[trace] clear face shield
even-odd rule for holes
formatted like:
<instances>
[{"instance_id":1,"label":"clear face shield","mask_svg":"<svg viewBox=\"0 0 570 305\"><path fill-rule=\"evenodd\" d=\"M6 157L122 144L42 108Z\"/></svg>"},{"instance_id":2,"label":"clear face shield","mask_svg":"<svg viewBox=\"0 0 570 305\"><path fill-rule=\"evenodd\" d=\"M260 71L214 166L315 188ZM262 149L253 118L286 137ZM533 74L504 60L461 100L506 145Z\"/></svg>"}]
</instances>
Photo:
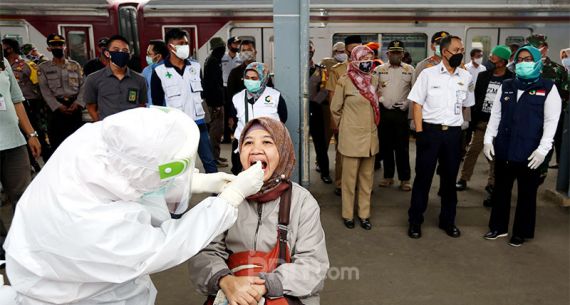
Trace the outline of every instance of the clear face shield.
<instances>
[{"instance_id":1,"label":"clear face shield","mask_svg":"<svg viewBox=\"0 0 570 305\"><path fill-rule=\"evenodd\" d=\"M180 159L165 163L158 166L160 180L165 183L163 186L165 200L169 210L173 214L182 214L188 209L191 197L191 188L195 162L195 157L190 157L186 159Z\"/></svg>"}]
</instances>

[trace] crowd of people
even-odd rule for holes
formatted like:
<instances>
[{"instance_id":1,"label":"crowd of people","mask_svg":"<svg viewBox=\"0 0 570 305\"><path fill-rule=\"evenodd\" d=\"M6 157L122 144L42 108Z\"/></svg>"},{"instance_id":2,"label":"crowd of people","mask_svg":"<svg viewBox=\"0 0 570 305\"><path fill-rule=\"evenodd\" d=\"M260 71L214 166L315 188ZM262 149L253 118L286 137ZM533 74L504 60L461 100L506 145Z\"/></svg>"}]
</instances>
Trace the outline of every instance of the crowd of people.
<instances>
[{"instance_id":1,"label":"crowd of people","mask_svg":"<svg viewBox=\"0 0 570 305\"><path fill-rule=\"evenodd\" d=\"M288 114L287 102L273 83L268 66L258 61L255 40L214 37L208 42L211 52L202 67L190 54L190 37L185 30L174 28L166 33L164 40L149 40L146 56L147 67L140 74L130 67L133 60L129 41L118 34L98 40L99 56L82 65L66 57L65 36L51 33L46 42L53 59L41 55L34 46L8 38L2 40L0 74L0 183L16 214L8 241L8 261L12 260L12 275L33 278L37 288L17 292L49 302L72 302L77 299L61 299L59 276L65 275L74 280L66 284L78 297L98 302L114 294L139 305L156 293L147 275L175 265L189 258L191 278L212 304L221 294L232 304L257 304L263 296L295 304L316 304L329 264L317 203L308 191L288 180L295 164L295 151L285 124ZM491 240L510 235L509 245L517 247L534 237L537 192L555 155L553 167L559 164L564 115L568 110L570 49L561 50L562 66L549 59L546 35L530 35L525 45L498 45L488 54L473 48L468 62L464 59L465 47L461 38L441 30L430 37L433 54L414 65L403 41L393 40L386 47L387 62L380 60L381 42L364 42L358 34L333 44L331 56L316 62L314 43L309 43L309 130L316 153L316 168L322 179L341 199L343 224L349 229L356 228L355 214L362 229L372 230L371 211L375 171L383 167L383 178L377 183L381 189L396 185L403 192L412 192L408 214L408 237L419 239L434 175L439 175L441 204L438 227L452 238L462 235L455 222L458 191L466 190L481 151L489 161L486 207L492 208L486 239ZM108 217L111 210L100 202L138 202L153 212L145 221L136 208L115 211L137 224L125 224L122 240L136 242L144 224L165 229L166 235L156 236L138 253L124 252L141 259L124 262L122 257L103 256L117 249L96 247L87 261L77 252L101 241L103 234L85 235L84 248L42 249L50 258L25 250L37 242L32 231L71 230L82 233L73 217L105 230L115 228L114 217L104 223L83 213L90 209L96 215ZM197 192L216 194L233 209L221 211L195 243L180 237L180 232L197 228L194 223L212 216L206 207L181 217L186 199L171 204L165 181L179 175ZM35 223L33 209L42 193L53 206L44 210L56 219L30 228L26 223ZM518 199L513 228L509 231L509 214L514 180L518 183ZM82 190L81 195L70 195L51 186L64 180ZM416 144L415 175L412 182L409 147L412 136ZM333 179L328 151L333 136L336 150ZM205 173L192 176L195 154L201 159ZM111 264L122 265L121 284L116 284ZM77 208L64 202L87 201L89 208ZM100 269L96 286L86 270ZM231 155L223 158L221 145L231 143ZM218 172L218 168L228 167L231 160L231 175ZM142 294L125 294L126 285ZM185 254L176 258L165 255L167 251ZM34 172L38 176L23 198ZM7 233L0 220L2 244ZM46 276L44 263L56 273ZM13 281L18 290L29 284ZM54 234L51 243L65 243ZM112 166L113 173L104 174L106 165ZM65 166L78 172L70 173L59 168ZM186 130L164 135L164 130ZM72 214L62 220L62 209ZM88 137L93 143L79 145ZM159 249L151 253L146 246ZM27 259L40 263L28 265ZM158 166L158 173L148 169Z\"/></svg>"}]
</instances>

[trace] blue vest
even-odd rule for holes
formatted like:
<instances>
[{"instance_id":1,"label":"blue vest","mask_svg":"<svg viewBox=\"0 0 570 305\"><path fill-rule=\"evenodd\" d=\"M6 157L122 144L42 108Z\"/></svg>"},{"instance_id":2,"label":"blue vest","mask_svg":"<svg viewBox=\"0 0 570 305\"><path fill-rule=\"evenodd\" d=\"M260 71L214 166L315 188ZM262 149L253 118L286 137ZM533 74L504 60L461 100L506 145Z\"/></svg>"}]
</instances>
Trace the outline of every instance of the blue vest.
<instances>
[{"instance_id":1,"label":"blue vest","mask_svg":"<svg viewBox=\"0 0 570 305\"><path fill-rule=\"evenodd\" d=\"M546 99L553 85L551 80L541 79L524 91L519 100L517 102L517 88L515 84L515 79L508 79L503 82L502 87L502 94L500 99L501 107L501 117L497 135L495 141L496 160L516 162L527 162L528 158L539 145L543 134L544 112L544 107Z\"/></svg>"}]
</instances>

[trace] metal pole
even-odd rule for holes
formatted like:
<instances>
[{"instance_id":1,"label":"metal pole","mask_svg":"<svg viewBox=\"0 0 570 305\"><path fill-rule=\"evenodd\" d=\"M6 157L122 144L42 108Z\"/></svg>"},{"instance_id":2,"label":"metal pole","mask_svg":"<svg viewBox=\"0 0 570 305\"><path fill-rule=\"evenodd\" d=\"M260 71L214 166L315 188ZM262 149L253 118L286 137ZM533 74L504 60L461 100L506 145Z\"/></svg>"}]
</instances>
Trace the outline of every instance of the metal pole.
<instances>
[{"instance_id":1,"label":"metal pole","mask_svg":"<svg viewBox=\"0 0 570 305\"><path fill-rule=\"evenodd\" d=\"M305 186L309 185L309 179L308 108L308 64L309 16L309 0L274 0L274 13L275 71L275 84L283 96L287 104L289 115L286 125L291 135L295 148L298 165L291 178Z\"/></svg>"}]
</instances>

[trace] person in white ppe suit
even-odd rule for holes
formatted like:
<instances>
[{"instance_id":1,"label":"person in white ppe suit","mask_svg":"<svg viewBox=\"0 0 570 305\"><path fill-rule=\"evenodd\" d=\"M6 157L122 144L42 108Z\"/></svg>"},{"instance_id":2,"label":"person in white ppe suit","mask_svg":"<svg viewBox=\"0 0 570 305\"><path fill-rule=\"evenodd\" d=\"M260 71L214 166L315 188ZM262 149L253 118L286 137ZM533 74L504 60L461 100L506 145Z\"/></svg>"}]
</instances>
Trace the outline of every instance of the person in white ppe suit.
<instances>
[{"instance_id":1,"label":"person in white ppe suit","mask_svg":"<svg viewBox=\"0 0 570 305\"><path fill-rule=\"evenodd\" d=\"M222 173L210 174L196 174L193 167L199 141L199 131L193 120L179 110L163 108L138 108L113 115L100 122L85 125L63 143L21 197L5 245L7 261L6 271L12 287L16 291L15 304L68 304L149 305L154 303L157 292L148 275L176 266L187 260L206 246L218 235L229 229L237 219L237 206L244 198L258 192L263 183L261 163L237 176ZM171 219L171 213L183 213L187 207L190 192L220 193L217 197L208 197L177 219ZM167 201L180 202L176 205L167 205Z\"/></svg>"}]
</instances>

